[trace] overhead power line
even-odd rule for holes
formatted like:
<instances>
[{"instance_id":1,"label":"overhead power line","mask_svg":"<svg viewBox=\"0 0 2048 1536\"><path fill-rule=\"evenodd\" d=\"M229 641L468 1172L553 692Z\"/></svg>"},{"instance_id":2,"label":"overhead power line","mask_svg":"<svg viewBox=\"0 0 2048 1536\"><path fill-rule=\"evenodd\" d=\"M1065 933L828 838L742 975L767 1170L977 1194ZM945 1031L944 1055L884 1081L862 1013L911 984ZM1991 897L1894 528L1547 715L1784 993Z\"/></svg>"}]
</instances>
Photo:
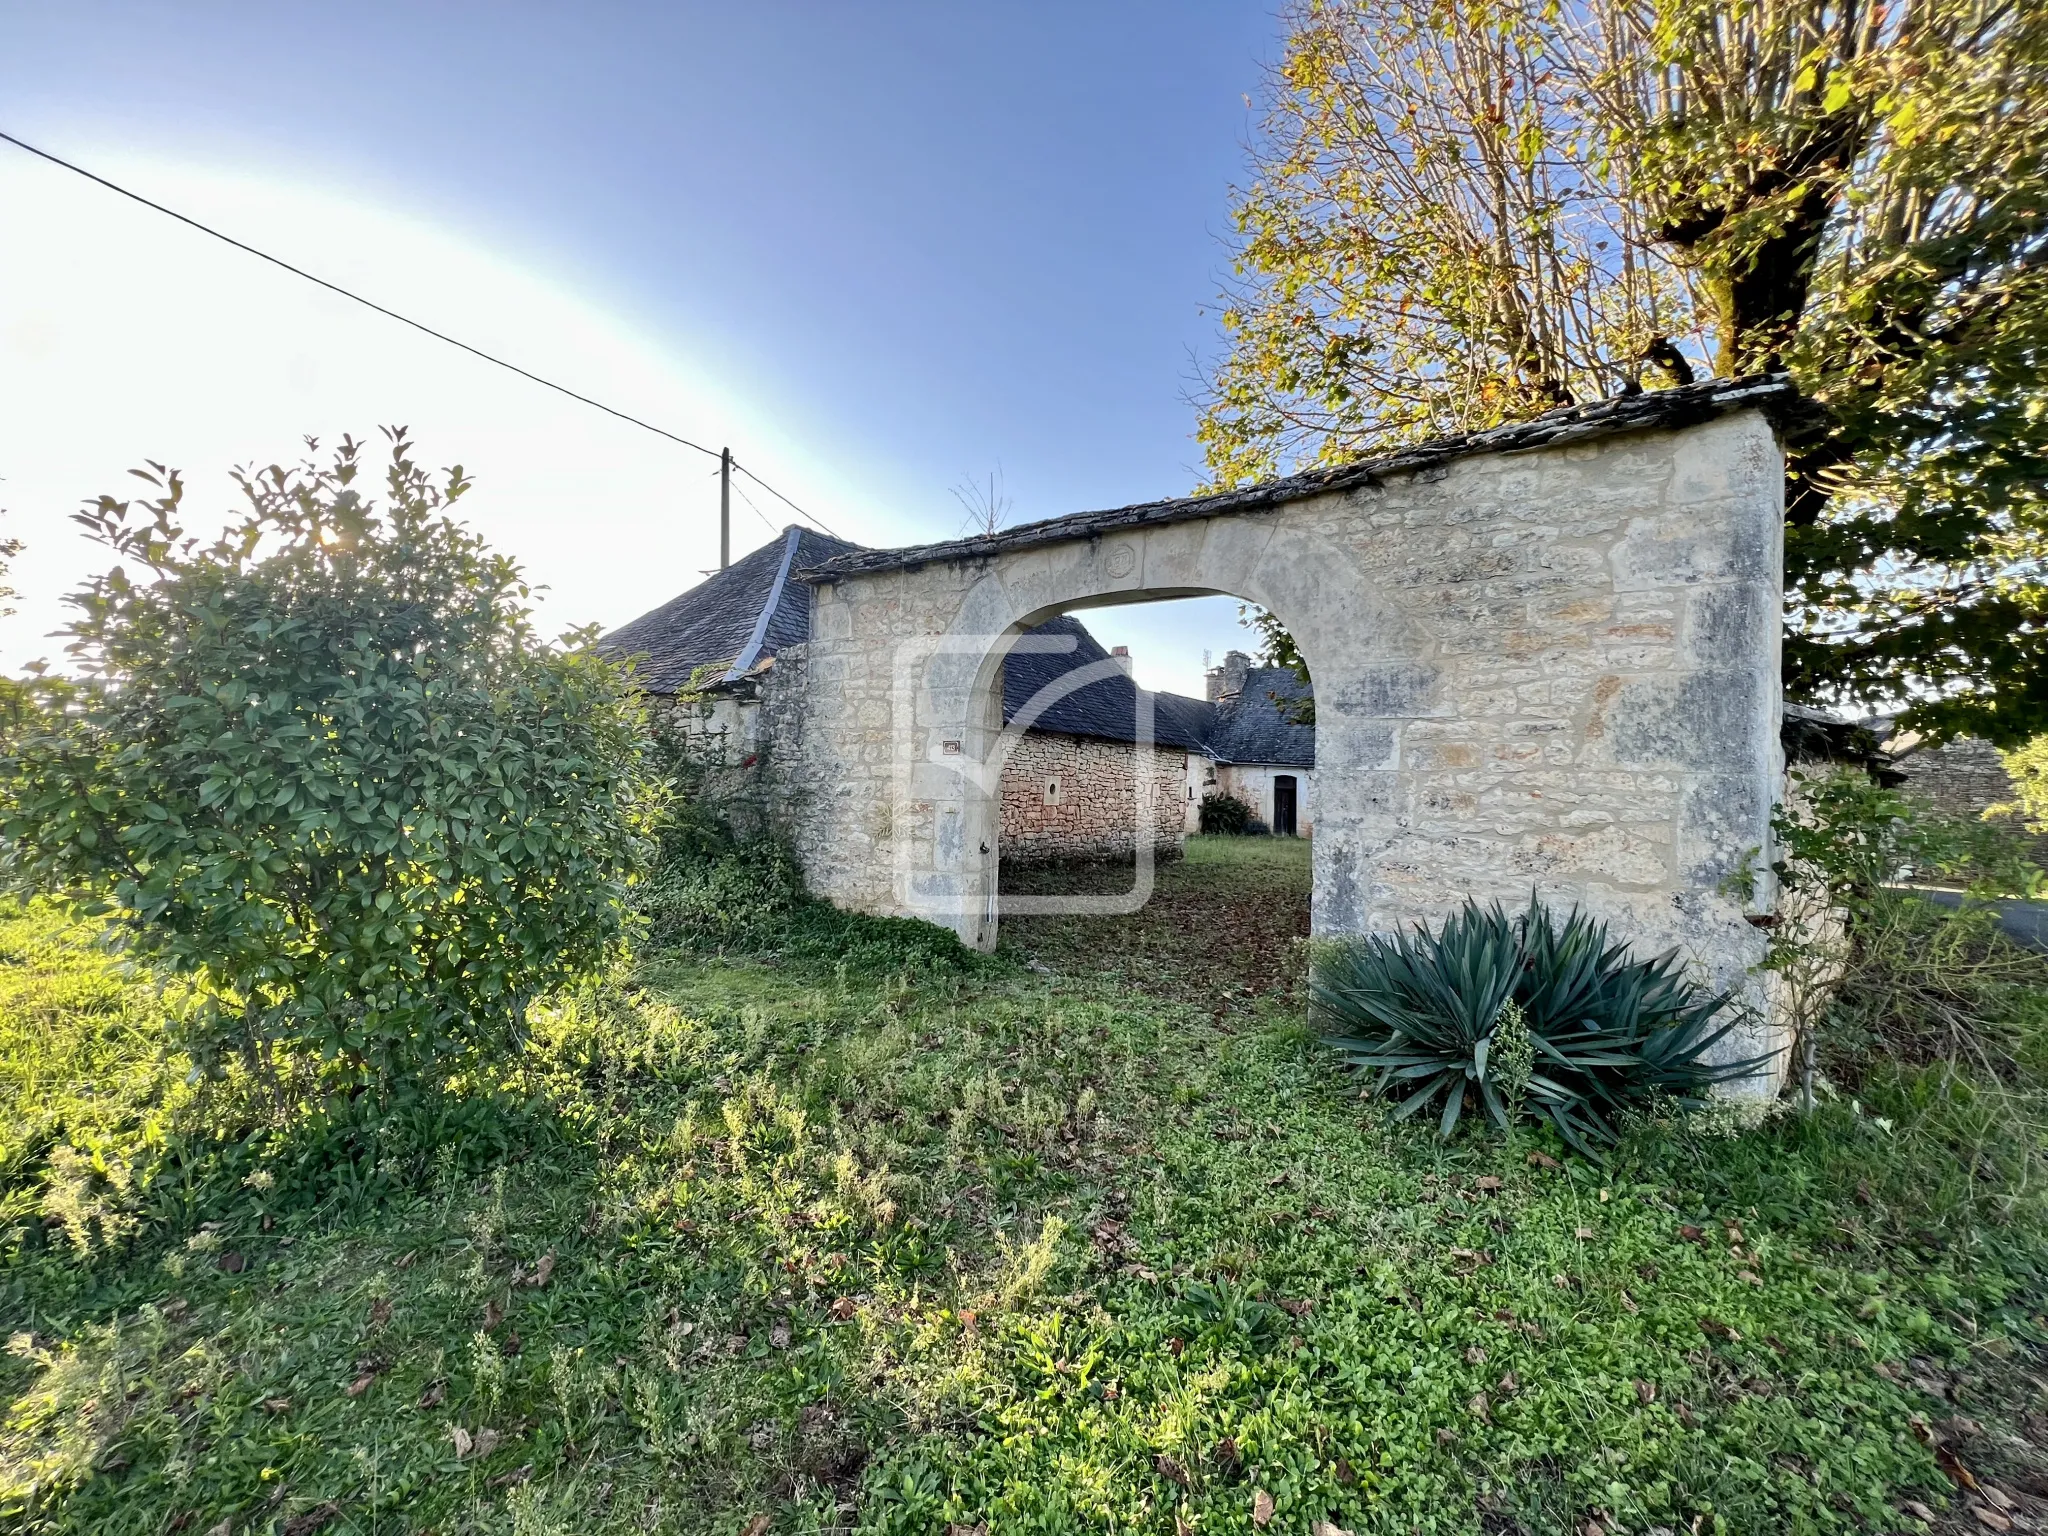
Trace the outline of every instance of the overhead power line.
<instances>
[{"instance_id":1,"label":"overhead power line","mask_svg":"<svg viewBox=\"0 0 2048 1536\"><path fill-rule=\"evenodd\" d=\"M780 531L769 517L748 497L743 489L737 485L732 488L747 506L772 534Z\"/></svg>"},{"instance_id":2,"label":"overhead power line","mask_svg":"<svg viewBox=\"0 0 2048 1536\"><path fill-rule=\"evenodd\" d=\"M721 453L567 387L398 312L129 189L1 130L0 139L41 159L69 171L307 281L491 364L682 446L717 459ZM789 505L791 509L829 534L825 524L751 472L740 470Z\"/></svg>"},{"instance_id":3,"label":"overhead power line","mask_svg":"<svg viewBox=\"0 0 2048 1536\"><path fill-rule=\"evenodd\" d=\"M745 475L763 489L814 523L824 532L835 539L839 537L830 529L802 509L787 496L768 483L736 459L733 466L740 473Z\"/></svg>"}]
</instances>

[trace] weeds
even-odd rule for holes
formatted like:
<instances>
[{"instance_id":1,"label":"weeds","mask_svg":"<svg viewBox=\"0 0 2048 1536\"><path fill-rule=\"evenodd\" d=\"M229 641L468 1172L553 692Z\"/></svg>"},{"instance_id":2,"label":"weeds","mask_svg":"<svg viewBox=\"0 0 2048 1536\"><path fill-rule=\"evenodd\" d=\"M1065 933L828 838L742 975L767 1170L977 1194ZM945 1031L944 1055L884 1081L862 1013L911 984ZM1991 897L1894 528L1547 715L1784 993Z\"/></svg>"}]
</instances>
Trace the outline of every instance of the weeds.
<instances>
[{"instance_id":1,"label":"weeds","mask_svg":"<svg viewBox=\"0 0 2048 1536\"><path fill-rule=\"evenodd\" d=\"M30 1102L61 1144L90 1122L137 1168L136 1231L85 1258L39 1214L51 1139L10 1163L0 1313L17 1346L0 1367L0 1524L29 1536L238 1532L693 1532L1178 1531L1241 1533L1306 1530L1512 1532L1916 1529L1908 1500L1965 1519L1947 1464L2025 1500L2035 1484L2048 1220L2008 1130L1971 1099L1981 1068L1907 1063L1739 1136L1687 1121L1635 1125L1599 1170L1536 1138L1415 1137L1338 1081L1297 1013L1276 1000L1219 1015L1092 976L997 966L918 975L667 953L538 1010L527 1055L496 1081L468 1083L447 1128L359 1144L345 1123L182 1162L148 1149L233 1108L176 1103L161 1071L105 1058L105 1091L30 1073L8 1079L0 1124ZM44 956L38 988L102 1000L48 1024L89 1038L46 1044L44 1060L72 1059L134 995L94 949L50 948L51 916L0 922L0 952ZM2035 1082L2039 1029L2015 1002L2006 1052L2016 1086ZM298 1146L358 1172L370 1196L283 1154Z\"/></svg>"},{"instance_id":2,"label":"weeds","mask_svg":"<svg viewBox=\"0 0 2048 1536\"><path fill-rule=\"evenodd\" d=\"M638 906L655 947L772 960L808 969L931 979L964 973L982 963L949 933L922 922L848 913L809 895L794 854L778 839L766 811L745 794L713 795L707 787L717 771L688 739L671 728L658 733L652 750L668 788L669 818L650 877L639 890Z\"/></svg>"}]
</instances>

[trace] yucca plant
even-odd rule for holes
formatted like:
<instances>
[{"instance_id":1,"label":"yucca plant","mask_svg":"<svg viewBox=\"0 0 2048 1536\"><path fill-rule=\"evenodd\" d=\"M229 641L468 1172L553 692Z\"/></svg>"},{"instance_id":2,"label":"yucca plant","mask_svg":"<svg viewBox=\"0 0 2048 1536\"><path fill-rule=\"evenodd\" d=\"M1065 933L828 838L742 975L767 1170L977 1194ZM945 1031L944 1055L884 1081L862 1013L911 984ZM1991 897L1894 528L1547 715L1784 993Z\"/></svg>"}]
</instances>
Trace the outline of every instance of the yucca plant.
<instances>
[{"instance_id":1,"label":"yucca plant","mask_svg":"<svg viewBox=\"0 0 2048 1536\"><path fill-rule=\"evenodd\" d=\"M1470 1102L1505 1130L1522 1113L1550 1123L1567 1143L1584 1152L1616 1139L1618 1112L1629 1103L1657 1096L1682 1107L1700 1105L1714 1085L1752 1073L1768 1056L1710 1063L1707 1055L1735 1028L1727 994L1706 994L1685 979L1676 953L1635 961L1602 923L1575 909L1561 921L1534 897L1519 917L1469 902L1433 935L1425 927L1323 946L1312 973L1311 992L1326 1041L1349 1065L1375 1074L1380 1092L1403 1095L1396 1120L1439 1105L1439 1134L1448 1139Z\"/></svg>"}]
</instances>

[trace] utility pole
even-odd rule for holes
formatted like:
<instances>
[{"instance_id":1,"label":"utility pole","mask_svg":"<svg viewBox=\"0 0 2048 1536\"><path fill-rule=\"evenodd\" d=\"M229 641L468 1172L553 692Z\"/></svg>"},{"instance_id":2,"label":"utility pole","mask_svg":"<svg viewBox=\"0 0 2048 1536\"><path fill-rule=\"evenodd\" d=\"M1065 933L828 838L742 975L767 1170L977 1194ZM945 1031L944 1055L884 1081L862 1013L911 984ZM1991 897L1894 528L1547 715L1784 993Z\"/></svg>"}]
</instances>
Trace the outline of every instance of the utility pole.
<instances>
[{"instance_id":1,"label":"utility pole","mask_svg":"<svg viewBox=\"0 0 2048 1536\"><path fill-rule=\"evenodd\" d=\"M733 460L731 452L728 446L720 451L720 570L727 568L730 563L730 503Z\"/></svg>"}]
</instances>

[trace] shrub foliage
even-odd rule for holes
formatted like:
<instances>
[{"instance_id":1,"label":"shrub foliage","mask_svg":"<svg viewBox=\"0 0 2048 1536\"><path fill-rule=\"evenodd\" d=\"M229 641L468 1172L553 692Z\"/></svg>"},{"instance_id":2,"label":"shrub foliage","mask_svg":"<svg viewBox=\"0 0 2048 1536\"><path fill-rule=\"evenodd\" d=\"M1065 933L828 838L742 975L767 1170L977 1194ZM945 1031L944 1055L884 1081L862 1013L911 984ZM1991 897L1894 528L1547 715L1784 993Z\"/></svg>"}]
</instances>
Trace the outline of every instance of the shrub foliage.
<instances>
[{"instance_id":1,"label":"shrub foliage","mask_svg":"<svg viewBox=\"0 0 2048 1536\"><path fill-rule=\"evenodd\" d=\"M1235 795L1219 791L1209 791L1203 796L1198 809L1200 832L1211 835L1264 835L1268 830L1249 803Z\"/></svg>"},{"instance_id":2,"label":"shrub foliage","mask_svg":"<svg viewBox=\"0 0 2048 1536\"><path fill-rule=\"evenodd\" d=\"M1944 814L1927 801L1878 784L1860 770L1840 769L1796 776L1794 799L1775 810L1773 829L1780 855L1774 871L1789 888L1823 889L1831 901L1850 911L1895 883L1916 879L1963 883L1979 897L2010 895L2039 899L2044 893L2044 875L2011 822Z\"/></svg>"},{"instance_id":3,"label":"shrub foliage","mask_svg":"<svg viewBox=\"0 0 2048 1536\"><path fill-rule=\"evenodd\" d=\"M195 980L205 999L181 1041L208 1070L233 1054L269 1074L285 1056L318 1054L345 1082L390 1082L443 1072L464 1054L516 1040L536 992L607 961L627 934L626 888L641 858L653 801L637 772L640 710L625 674L572 636L553 644L535 635L519 569L447 515L469 484L458 466L437 483L414 460L402 430L394 430L382 506L357 489L362 446L345 438L330 462L236 474L248 510L212 543L184 531L181 478L157 465L138 473L161 493L142 504L102 497L78 518L122 562L75 595L69 648L79 675L39 683L39 715L0 758L0 825L14 876L106 915L131 951Z\"/></svg>"},{"instance_id":4,"label":"shrub foliage","mask_svg":"<svg viewBox=\"0 0 2048 1536\"><path fill-rule=\"evenodd\" d=\"M1381 1091L1404 1094L1397 1120L1440 1103L1439 1134L1448 1139L1471 1100L1504 1129L1524 1114L1549 1123L1575 1148L1617 1139L1619 1112L1645 1098L1696 1106L1713 1085L1756 1071L1761 1057L1713 1063L1708 1056L1735 1026L1726 995L1707 995L1684 980L1676 954L1638 961L1598 922L1576 909L1561 921L1534 898L1520 916L1469 902L1434 935L1425 928L1326 946L1311 977L1311 991L1332 1045L1348 1064L1374 1073Z\"/></svg>"}]
</instances>

